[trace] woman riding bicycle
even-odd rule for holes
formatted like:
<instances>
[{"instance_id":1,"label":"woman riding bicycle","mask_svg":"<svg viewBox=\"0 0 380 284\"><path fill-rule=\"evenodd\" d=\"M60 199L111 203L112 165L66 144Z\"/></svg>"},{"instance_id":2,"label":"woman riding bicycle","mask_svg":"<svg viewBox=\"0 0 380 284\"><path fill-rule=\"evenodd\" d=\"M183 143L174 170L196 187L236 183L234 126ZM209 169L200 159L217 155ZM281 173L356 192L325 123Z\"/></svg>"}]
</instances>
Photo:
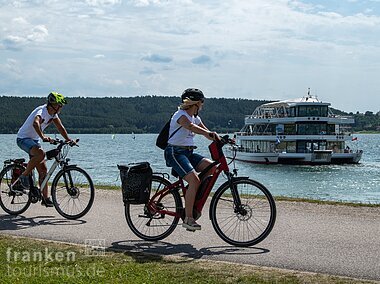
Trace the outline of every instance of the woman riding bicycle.
<instances>
[{"instance_id":1,"label":"woman riding bicycle","mask_svg":"<svg viewBox=\"0 0 380 284\"><path fill-rule=\"evenodd\" d=\"M219 140L217 133L209 131L203 123L201 119L198 115L199 111L202 109L205 97L201 90L193 88L188 88L182 94L182 103L179 107L178 111L172 116L170 124L168 145L165 150L165 158L167 166L172 167L179 176L189 183L185 198L185 218L182 226L189 230L193 231L201 229L201 225L197 224L193 217L193 207L197 191L201 182L197 173L203 170L213 162L198 154L193 152L196 147L193 140L195 134L200 134L211 140Z\"/></svg>"},{"instance_id":2,"label":"woman riding bicycle","mask_svg":"<svg viewBox=\"0 0 380 284\"><path fill-rule=\"evenodd\" d=\"M29 176L33 169L36 167L39 174L39 182L41 183L44 179L47 173L46 163L44 159L45 153L41 147L39 139L45 142L50 142L52 139L44 134L45 128L53 122L60 133L66 141L72 141L69 137L66 130L58 116L62 108L67 102L63 95L52 91L47 98L47 104L42 105L33 110L19 130L17 134L17 145L30 156L30 160L24 172L19 177L23 191L29 189ZM48 196L48 189L47 185L42 190L43 199L41 204L50 207L54 206L51 200Z\"/></svg>"}]
</instances>

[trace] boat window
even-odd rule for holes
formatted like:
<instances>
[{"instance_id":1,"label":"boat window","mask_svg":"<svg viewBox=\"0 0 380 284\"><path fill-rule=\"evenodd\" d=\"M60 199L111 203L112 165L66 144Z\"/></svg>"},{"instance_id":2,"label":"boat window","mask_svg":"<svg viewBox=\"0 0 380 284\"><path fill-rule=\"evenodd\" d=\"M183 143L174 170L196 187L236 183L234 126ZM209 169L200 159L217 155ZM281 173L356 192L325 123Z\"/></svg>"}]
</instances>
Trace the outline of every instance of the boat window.
<instances>
[{"instance_id":1,"label":"boat window","mask_svg":"<svg viewBox=\"0 0 380 284\"><path fill-rule=\"evenodd\" d=\"M297 141L297 153L305 153L306 151L306 141Z\"/></svg>"},{"instance_id":2,"label":"boat window","mask_svg":"<svg viewBox=\"0 0 380 284\"><path fill-rule=\"evenodd\" d=\"M299 106L298 109L298 117L327 117L328 115L328 107L326 106Z\"/></svg>"},{"instance_id":3,"label":"boat window","mask_svg":"<svg viewBox=\"0 0 380 284\"><path fill-rule=\"evenodd\" d=\"M335 135L335 125L333 124L328 124L327 127L327 134L330 135Z\"/></svg>"},{"instance_id":4,"label":"boat window","mask_svg":"<svg viewBox=\"0 0 380 284\"><path fill-rule=\"evenodd\" d=\"M326 133L327 128L326 124L318 124L306 123L304 124L297 124L297 134L300 135L320 135Z\"/></svg>"},{"instance_id":5,"label":"boat window","mask_svg":"<svg viewBox=\"0 0 380 284\"><path fill-rule=\"evenodd\" d=\"M321 112L320 116L323 117L328 117L328 106L322 106L321 108Z\"/></svg>"},{"instance_id":6,"label":"boat window","mask_svg":"<svg viewBox=\"0 0 380 284\"><path fill-rule=\"evenodd\" d=\"M296 133L296 125L294 124L286 124L284 127L284 134L287 135L295 135Z\"/></svg>"},{"instance_id":7,"label":"boat window","mask_svg":"<svg viewBox=\"0 0 380 284\"><path fill-rule=\"evenodd\" d=\"M331 150L335 153L343 153L345 148L345 143L341 141L329 141L331 142L327 142L327 150Z\"/></svg>"},{"instance_id":8,"label":"boat window","mask_svg":"<svg viewBox=\"0 0 380 284\"><path fill-rule=\"evenodd\" d=\"M295 107L291 107L288 111L288 116L293 117L297 116L296 115L296 108Z\"/></svg>"},{"instance_id":9,"label":"boat window","mask_svg":"<svg viewBox=\"0 0 380 284\"><path fill-rule=\"evenodd\" d=\"M320 141L319 144L319 150L326 150L327 148L327 142L325 141Z\"/></svg>"},{"instance_id":10,"label":"boat window","mask_svg":"<svg viewBox=\"0 0 380 284\"><path fill-rule=\"evenodd\" d=\"M287 142L286 145L286 151L289 153L295 153L296 151L296 142L294 141L292 142Z\"/></svg>"}]
</instances>

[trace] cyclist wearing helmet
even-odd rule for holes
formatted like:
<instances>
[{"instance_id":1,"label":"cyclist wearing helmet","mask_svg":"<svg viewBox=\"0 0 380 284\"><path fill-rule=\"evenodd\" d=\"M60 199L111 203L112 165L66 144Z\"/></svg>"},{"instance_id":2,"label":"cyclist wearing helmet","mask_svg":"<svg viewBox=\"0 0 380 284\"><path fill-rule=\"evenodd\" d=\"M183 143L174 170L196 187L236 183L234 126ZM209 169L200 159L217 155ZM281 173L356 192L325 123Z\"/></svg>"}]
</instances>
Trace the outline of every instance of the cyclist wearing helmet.
<instances>
[{"instance_id":1,"label":"cyclist wearing helmet","mask_svg":"<svg viewBox=\"0 0 380 284\"><path fill-rule=\"evenodd\" d=\"M66 141L72 141L69 137L67 132L58 116L62 108L67 102L63 95L59 93L53 92L47 96L47 104L42 105L33 110L19 130L17 134L17 145L29 155L30 159L26 168L19 178L22 186L22 190L26 190L29 189L29 180L28 176L35 167L39 174L39 182L41 183L44 179L47 173L46 163L44 159L45 153L41 147L40 139L45 142L49 142L53 139L44 134L44 129L53 122L60 134L63 136ZM54 206L51 200L48 196L48 189L47 185L42 190L42 205L49 207Z\"/></svg>"},{"instance_id":2,"label":"cyclist wearing helmet","mask_svg":"<svg viewBox=\"0 0 380 284\"><path fill-rule=\"evenodd\" d=\"M205 97L200 89L190 88L183 92L181 97L182 103L179 107L178 111L173 114L170 124L168 145L165 150L165 158L167 166L172 167L181 178L188 182L188 189L185 198L185 218L182 226L191 231L200 230L201 226L197 224L193 217L193 207L197 191L201 182L196 172L200 172L213 162L198 154L192 151L196 148L193 138L195 134L200 134L211 140L219 139L219 137L215 132L211 132L203 123L201 119L198 115L199 111L202 109Z\"/></svg>"}]
</instances>

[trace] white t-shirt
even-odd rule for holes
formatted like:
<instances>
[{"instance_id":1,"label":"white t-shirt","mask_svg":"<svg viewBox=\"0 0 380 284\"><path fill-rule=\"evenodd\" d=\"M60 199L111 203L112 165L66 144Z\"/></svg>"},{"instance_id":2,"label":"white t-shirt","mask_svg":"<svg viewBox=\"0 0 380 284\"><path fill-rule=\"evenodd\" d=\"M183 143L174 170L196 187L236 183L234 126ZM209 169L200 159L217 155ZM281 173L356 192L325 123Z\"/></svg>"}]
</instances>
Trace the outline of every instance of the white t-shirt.
<instances>
[{"instance_id":1,"label":"white t-shirt","mask_svg":"<svg viewBox=\"0 0 380 284\"><path fill-rule=\"evenodd\" d=\"M17 134L17 138L30 138L34 140L39 140L39 136L35 130L33 126L33 123L36 116L40 116L42 118L41 123L41 129L43 132L45 128L50 125L54 118L58 118L58 114L51 115L48 113L47 106L46 104L40 106L33 110L19 130Z\"/></svg>"},{"instance_id":2,"label":"white t-shirt","mask_svg":"<svg viewBox=\"0 0 380 284\"><path fill-rule=\"evenodd\" d=\"M186 116L189 121L198 126L201 122L201 118L199 116L195 117L196 116L191 116L184 110L178 110L178 111L174 113L171 119L169 131L169 136L180 127L182 127L168 140L168 144L179 146L194 146L194 140L193 138L195 134L191 131L183 127L177 122L181 116Z\"/></svg>"}]
</instances>

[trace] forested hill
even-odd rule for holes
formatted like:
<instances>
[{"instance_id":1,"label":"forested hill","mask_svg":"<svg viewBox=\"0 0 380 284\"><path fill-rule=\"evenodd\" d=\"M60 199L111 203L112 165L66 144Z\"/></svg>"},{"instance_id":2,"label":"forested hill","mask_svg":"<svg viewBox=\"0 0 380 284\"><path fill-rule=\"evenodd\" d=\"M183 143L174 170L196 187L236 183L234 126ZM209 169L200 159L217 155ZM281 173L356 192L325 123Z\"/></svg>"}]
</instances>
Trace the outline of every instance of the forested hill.
<instances>
[{"instance_id":1,"label":"forested hill","mask_svg":"<svg viewBox=\"0 0 380 284\"><path fill-rule=\"evenodd\" d=\"M171 113L175 112L180 102L179 97L142 96L144 97L118 98L68 98L68 104L63 109L60 117L69 133L158 133L163 126L170 117ZM219 99L211 98L206 100L201 116L203 120L208 128L219 132L240 130L244 123L244 116L252 113L257 106L268 101L262 101L242 99ZM45 103L45 98L25 97L12 97L2 96L0 99L0 109L1 113L0 122L0 133L16 133L27 117L34 108ZM48 127L47 132L55 133L55 127Z\"/></svg>"},{"instance_id":2,"label":"forested hill","mask_svg":"<svg viewBox=\"0 0 380 284\"><path fill-rule=\"evenodd\" d=\"M64 108L60 116L69 133L158 133L163 126L177 108L180 102L179 97L142 96L144 97L116 98L68 98L69 103ZM206 100L201 116L206 125L211 129L219 132L236 131L243 127L245 115L251 114L256 107L269 101L240 99L221 99L211 98ZM0 133L16 133L27 117L34 108L45 103L45 98L0 96ZM353 131L380 131L380 112L375 114L369 111L362 113L347 113L337 110L333 110L335 114L354 116L355 121ZM46 130L51 133L57 132L53 126Z\"/></svg>"}]
</instances>

